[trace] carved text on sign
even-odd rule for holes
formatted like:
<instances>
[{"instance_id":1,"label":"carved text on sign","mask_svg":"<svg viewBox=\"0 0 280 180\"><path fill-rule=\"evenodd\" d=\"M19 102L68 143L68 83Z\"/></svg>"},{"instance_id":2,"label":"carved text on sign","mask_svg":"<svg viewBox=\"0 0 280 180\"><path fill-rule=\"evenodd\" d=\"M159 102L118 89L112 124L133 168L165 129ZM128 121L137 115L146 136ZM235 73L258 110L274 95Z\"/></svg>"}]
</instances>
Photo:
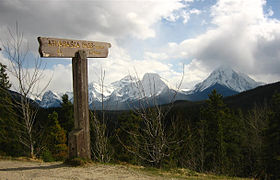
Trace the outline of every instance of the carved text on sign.
<instances>
[{"instance_id":1,"label":"carved text on sign","mask_svg":"<svg viewBox=\"0 0 280 180\"><path fill-rule=\"evenodd\" d=\"M92 42L82 42L81 46L80 43L77 41L75 41L71 40L72 41L66 40L58 40L50 39L48 42L48 46L55 47L72 48L80 48L82 47L84 49L103 49L107 47L103 46L99 46L95 44Z\"/></svg>"},{"instance_id":2,"label":"carved text on sign","mask_svg":"<svg viewBox=\"0 0 280 180\"><path fill-rule=\"evenodd\" d=\"M87 57L99 58L103 58L107 57L108 53L108 49L109 47L110 49L111 45L110 43L102 42L91 41L75 40L64 39L52 38L38 37L38 40L40 45L39 50L41 57L74 57L76 52L79 50L83 50L87 52Z\"/></svg>"}]
</instances>

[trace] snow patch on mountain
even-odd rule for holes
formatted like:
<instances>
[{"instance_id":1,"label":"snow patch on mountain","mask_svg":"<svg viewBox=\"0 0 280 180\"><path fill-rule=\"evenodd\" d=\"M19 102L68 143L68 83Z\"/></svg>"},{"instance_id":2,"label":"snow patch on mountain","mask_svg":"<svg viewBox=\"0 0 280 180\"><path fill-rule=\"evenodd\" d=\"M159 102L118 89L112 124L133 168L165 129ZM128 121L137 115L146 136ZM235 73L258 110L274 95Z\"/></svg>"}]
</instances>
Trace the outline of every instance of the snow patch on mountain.
<instances>
[{"instance_id":1,"label":"snow patch on mountain","mask_svg":"<svg viewBox=\"0 0 280 180\"><path fill-rule=\"evenodd\" d=\"M95 101L97 101L101 102L103 98L103 101L107 100L113 91L115 89L111 86L103 85L101 83L91 82L88 86L88 91L89 103L91 103Z\"/></svg>"},{"instance_id":2,"label":"snow patch on mountain","mask_svg":"<svg viewBox=\"0 0 280 180\"><path fill-rule=\"evenodd\" d=\"M138 95L138 91L137 86L139 83L140 82L136 79L138 78L132 77L131 75L127 75L129 76L126 76L120 80L112 83L111 85L114 87L114 90L111 95L110 100L113 101L123 102L134 99L139 97Z\"/></svg>"}]
</instances>

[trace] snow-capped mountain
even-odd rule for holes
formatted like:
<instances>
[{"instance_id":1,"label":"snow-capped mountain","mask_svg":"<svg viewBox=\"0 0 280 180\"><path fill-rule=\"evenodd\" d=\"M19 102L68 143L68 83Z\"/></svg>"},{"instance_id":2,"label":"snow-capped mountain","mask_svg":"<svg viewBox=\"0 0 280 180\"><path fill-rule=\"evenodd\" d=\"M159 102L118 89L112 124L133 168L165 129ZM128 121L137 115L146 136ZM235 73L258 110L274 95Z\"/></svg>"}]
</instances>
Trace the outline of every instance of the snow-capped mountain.
<instances>
[{"instance_id":1,"label":"snow-capped mountain","mask_svg":"<svg viewBox=\"0 0 280 180\"><path fill-rule=\"evenodd\" d=\"M176 100L189 100L194 101L207 99L212 90L215 89L224 96L228 96L257 87L262 84L255 81L245 74L239 73L231 69L230 67L223 66L214 70L209 76L209 77L202 82L195 85L194 90L176 92L165 80L155 73L148 73L143 76L142 80L131 76L130 75L126 76L120 80L107 85L103 85L103 89L101 83L92 82L88 84L89 104L91 109L100 109L104 107L107 110L120 110L129 109L139 105L139 100L144 99L148 102L154 102L152 98L156 98L158 104L163 104L170 103L170 100L176 95ZM58 94L48 91L44 95L39 105L45 108L52 107L56 107L60 106L62 94ZM71 102L73 102L73 92L66 92ZM153 103L149 104L153 106Z\"/></svg>"},{"instance_id":2,"label":"snow-capped mountain","mask_svg":"<svg viewBox=\"0 0 280 180\"><path fill-rule=\"evenodd\" d=\"M94 82L92 82L88 84L88 89L89 103L91 103L95 101L97 101L101 102L103 97L103 100L103 101L108 99L111 94L112 93L114 89L113 87L109 85L110 86L103 85L103 86L98 83ZM103 96L102 95L103 93Z\"/></svg>"},{"instance_id":3,"label":"snow-capped mountain","mask_svg":"<svg viewBox=\"0 0 280 180\"><path fill-rule=\"evenodd\" d=\"M110 96L110 101L114 100L116 101L123 102L141 99L145 97L150 97L160 95L168 86L157 73L146 73L143 77L141 81L140 82L137 78L130 76L131 75L126 76L119 81L113 82L111 85L114 89Z\"/></svg>"},{"instance_id":4,"label":"snow-capped mountain","mask_svg":"<svg viewBox=\"0 0 280 180\"><path fill-rule=\"evenodd\" d=\"M137 87L138 82L137 78L136 78L129 75L121 79L121 80L114 82L111 84L114 89L114 90L110 96L110 101L115 101L124 102L136 98L138 94Z\"/></svg>"},{"instance_id":5,"label":"snow-capped mountain","mask_svg":"<svg viewBox=\"0 0 280 180\"><path fill-rule=\"evenodd\" d=\"M251 89L252 89L262 84L262 83L257 82L252 79L247 75L242 73L239 73L227 66L221 66L213 71L203 82L196 84L193 90L193 92L201 92L210 87L216 84L218 84L226 87L234 91L239 92L245 91Z\"/></svg>"},{"instance_id":6,"label":"snow-capped mountain","mask_svg":"<svg viewBox=\"0 0 280 180\"><path fill-rule=\"evenodd\" d=\"M220 66L211 73L203 82L199 83L194 86L193 90L184 93L187 95L187 100L196 101L203 100L207 99L209 94L211 93L213 89L216 89L218 93L223 95L224 97L229 96L240 93L241 92L252 89L263 84L255 81L245 74L244 73L240 73L234 70L227 66Z\"/></svg>"},{"instance_id":7,"label":"snow-capped mountain","mask_svg":"<svg viewBox=\"0 0 280 180\"><path fill-rule=\"evenodd\" d=\"M150 102L148 103L149 99L151 99L162 94L168 89L169 89L168 86L162 79L158 74L152 73L146 73L141 80L138 79L129 75L123 78L119 81L114 82L110 85L115 89L112 93L109 98L104 101L105 107L107 109L121 110L122 109L129 109L139 105L139 100L141 100L145 99L146 103L151 104ZM96 109L100 109L100 103L96 102L90 107L96 106L95 107ZM158 99L159 104L163 104L164 102L160 99Z\"/></svg>"},{"instance_id":8,"label":"snow-capped mountain","mask_svg":"<svg viewBox=\"0 0 280 180\"><path fill-rule=\"evenodd\" d=\"M61 103L61 96L49 90L50 91L45 92L43 96L41 101L40 101L39 105L44 108L55 107L59 107Z\"/></svg>"},{"instance_id":9,"label":"snow-capped mountain","mask_svg":"<svg viewBox=\"0 0 280 180\"><path fill-rule=\"evenodd\" d=\"M163 93L169 90L169 88L167 84L158 74L154 73L147 73L143 76L142 80L138 80L138 78L133 77L129 75L125 77L118 81L114 82L109 85L104 85L102 87L101 83L91 82L88 86L89 104L91 108L95 108L100 109L102 101L105 105L106 109L126 109L129 107L129 103L134 103L140 99L153 97L158 96ZM44 94L39 106L46 108L52 107L56 107L60 106L62 94L58 94L51 91L48 91ZM73 92L66 92L70 101L73 102Z\"/></svg>"}]
</instances>

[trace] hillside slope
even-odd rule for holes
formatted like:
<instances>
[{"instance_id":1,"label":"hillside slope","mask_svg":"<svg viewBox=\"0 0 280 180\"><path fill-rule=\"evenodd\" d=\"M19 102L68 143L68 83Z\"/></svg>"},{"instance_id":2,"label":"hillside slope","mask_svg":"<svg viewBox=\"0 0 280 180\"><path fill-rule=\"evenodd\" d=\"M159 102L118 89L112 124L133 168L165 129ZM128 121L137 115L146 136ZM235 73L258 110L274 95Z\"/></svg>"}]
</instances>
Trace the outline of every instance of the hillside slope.
<instances>
[{"instance_id":1,"label":"hillside slope","mask_svg":"<svg viewBox=\"0 0 280 180\"><path fill-rule=\"evenodd\" d=\"M257 87L257 88L242 92L238 94L224 98L224 102L230 106L230 107L239 108L244 108L246 109L251 107L255 105L253 104L261 104L265 102L269 102L275 92L280 92L280 82L276 82L276 83L269 84Z\"/></svg>"},{"instance_id":2,"label":"hillside slope","mask_svg":"<svg viewBox=\"0 0 280 180\"><path fill-rule=\"evenodd\" d=\"M262 104L265 102L269 102L275 92L280 92L280 82L279 82L274 83L265 85L246 91L230 96L224 98L224 102L230 107L235 108L248 109L252 107L256 104ZM180 100L175 102L175 107L173 108L191 108L196 109L205 104L206 101L199 101L195 102L187 101ZM211 90L206 93L211 94ZM203 94L206 96L208 94Z\"/></svg>"}]
</instances>

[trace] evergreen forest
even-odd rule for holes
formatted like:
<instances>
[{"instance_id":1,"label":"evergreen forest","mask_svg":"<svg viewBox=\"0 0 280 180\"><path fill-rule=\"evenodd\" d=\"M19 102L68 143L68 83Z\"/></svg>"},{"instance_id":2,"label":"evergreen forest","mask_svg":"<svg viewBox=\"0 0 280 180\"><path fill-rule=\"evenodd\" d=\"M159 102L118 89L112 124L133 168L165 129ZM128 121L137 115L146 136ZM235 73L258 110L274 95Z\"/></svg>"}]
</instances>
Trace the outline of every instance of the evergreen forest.
<instances>
[{"instance_id":1,"label":"evergreen forest","mask_svg":"<svg viewBox=\"0 0 280 180\"><path fill-rule=\"evenodd\" d=\"M231 97L225 98L214 90L209 94L209 98L205 101L196 102L182 101L177 101L167 105L136 109L129 111L90 111L90 124L92 160L105 163L118 163L122 162L149 167L162 168L187 168L195 171L241 177L251 177L261 179L280 179L280 83L270 84ZM4 63L0 65L0 155L16 157L25 156L43 159L45 161L63 161L67 159L67 138L74 126L73 111L73 106L66 93L63 97L61 107L45 109L41 108L33 101L29 101L30 110L38 109L33 113L34 120L28 122L24 120L28 114L17 107L18 98L23 100L22 96L10 90L11 86Z\"/></svg>"}]
</instances>

